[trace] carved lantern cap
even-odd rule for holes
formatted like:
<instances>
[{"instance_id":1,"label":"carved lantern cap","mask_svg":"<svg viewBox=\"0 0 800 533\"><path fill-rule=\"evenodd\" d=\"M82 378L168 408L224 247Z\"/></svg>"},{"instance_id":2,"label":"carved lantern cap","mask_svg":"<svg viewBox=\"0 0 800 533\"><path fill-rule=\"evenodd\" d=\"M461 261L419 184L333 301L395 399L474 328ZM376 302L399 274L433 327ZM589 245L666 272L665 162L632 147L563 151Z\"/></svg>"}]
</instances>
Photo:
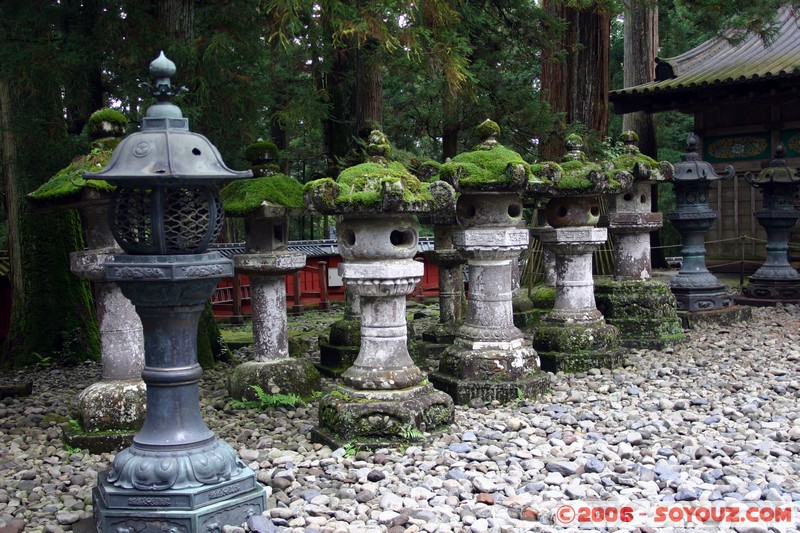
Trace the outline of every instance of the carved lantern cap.
<instances>
[{"instance_id":1,"label":"carved lantern cap","mask_svg":"<svg viewBox=\"0 0 800 533\"><path fill-rule=\"evenodd\" d=\"M336 180L325 178L307 183L304 187L306 204L316 211L325 214L341 215L354 214L371 215L385 213L399 214L404 213L420 214L453 211L455 207L455 192L450 185L442 181L423 183L406 169L401 163L388 160L390 145L386 137L382 132L375 130L370 133L367 147L368 161L348 168L341 172Z\"/></svg>"},{"instance_id":2,"label":"carved lantern cap","mask_svg":"<svg viewBox=\"0 0 800 533\"><path fill-rule=\"evenodd\" d=\"M616 166L613 161L601 161L597 162L589 161L582 149L583 145L583 138L576 134L570 134L565 140L567 152L560 163L549 161L542 162L531 165L533 173L540 178L536 186L533 181L529 183L528 196L565 197L595 196L603 194L616 194L629 189L633 182L634 178L629 169Z\"/></svg>"},{"instance_id":3,"label":"carved lantern cap","mask_svg":"<svg viewBox=\"0 0 800 533\"><path fill-rule=\"evenodd\" d=\"M170 98L183 92L184 88L174 90L170 80L176 71L175 64L162 53L150 65L150 73L154 80L153 86L144 84L157 99L157 103L150 107L142 120L141 131L124 138L114 151L107 166L99 172L84 172L86 179L103 179L113 185L129 187L148 187L157 186L176 187L214 184L231 179L252 177L252 171L233 171L225 165L218 151L205 136L189 131L188 119L184 118L179 107L170 102Z\"/></svg>"},{"instance_id":4,"label":"carved lantern cap","mask_svg":"<svg viewBox=\"0 0 800 533\"><path fill-rule=\"evenodd\" d=\"M771 183L794 184L800 182L800 177L796 168L789 167L785 159L785 148L783 143L778 143L774 157L767 168L764 168L757 176L748 171L745 175L745 180L754 187L760 187Z\"/></svg>"},{"instance_id":5,"label":"carved lantern cap","mask_svg":"<svg viewBox=\"0 0 800 533\"><path fill-rule=\"evenodd\" d=\"M671 180L676 183L682 182L703 181L713 181L730 178L735 175L735 171L733 167L729 165L725 167L725 174L721 176L717 174L711 164L701 159L698 149L700 141L699 137L693 133L689 133L686 142L687 151L683 157L683 160L674 165L674 173Z\"/></svg>"},{"instance_id":6,"label":"carved lantern cap","mask_svg":"<svg viewBox=\"0 0 800 533\"><path fill-rule=\"evenodd\" d=\"M637 182L651 182L664 181L670 179L674 171L673 165L666 161L659 162L648 156L640 152L638 145L639 137L635 132L629 130L624 132L620 136L620 141L622 144L621 153L612 159L611 162L614 168L624 169L629 171Z\"/></svg>"},{"instance_id":7,"label":"carved lantern cap","mask_svg":"<svg viewBox=\"0 0 800 533\"><path fill-rule=\"evenodd\" d=\"M531 181L541 184L532 172L530 164L525 161L519 153L505 147L497 141L500 131L498 124L488 119L476 127L476 132L482 141L470 151L459 154L441 166L438 177L452 185L456 191L472 193L477 192L511 192L522 193L528 188Z\"/></svg>"}]
</instances>

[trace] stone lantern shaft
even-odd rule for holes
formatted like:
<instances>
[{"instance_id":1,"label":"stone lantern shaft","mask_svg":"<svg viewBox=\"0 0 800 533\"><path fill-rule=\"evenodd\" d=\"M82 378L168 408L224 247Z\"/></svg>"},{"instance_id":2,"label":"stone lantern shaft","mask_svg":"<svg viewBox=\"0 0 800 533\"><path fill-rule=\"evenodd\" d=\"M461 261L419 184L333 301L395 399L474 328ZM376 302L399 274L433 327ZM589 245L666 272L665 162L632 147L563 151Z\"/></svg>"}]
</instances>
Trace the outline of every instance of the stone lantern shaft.
<instances>
[{"instance_id":1,"label":"stone lantern shaft","mask_svg":"<svg viewBox=\"0 0 800 533\"><path fill-rule=\"evenodd\" d=\"M233 257L236 272L249 276L251 291L253 344L251 348L252 359L237 366L229 377L229 392L232 397L250 400L257 399L259 390L267 394L282 393L307 397L319 388L319 374L310 361L290 357L285 277L301 269L306 265L306 254L288 249L288 226L290 209L302 206L302 185L294 178L273 172L263 155L275 147L270 143L253 143L244 151L250 159L255 179L230 183L221 192L226 211L231 216L243 216L245 220L246 252ZM276 198L281 198L292 205L276 204Z\"/></svg>"}]
</instances>

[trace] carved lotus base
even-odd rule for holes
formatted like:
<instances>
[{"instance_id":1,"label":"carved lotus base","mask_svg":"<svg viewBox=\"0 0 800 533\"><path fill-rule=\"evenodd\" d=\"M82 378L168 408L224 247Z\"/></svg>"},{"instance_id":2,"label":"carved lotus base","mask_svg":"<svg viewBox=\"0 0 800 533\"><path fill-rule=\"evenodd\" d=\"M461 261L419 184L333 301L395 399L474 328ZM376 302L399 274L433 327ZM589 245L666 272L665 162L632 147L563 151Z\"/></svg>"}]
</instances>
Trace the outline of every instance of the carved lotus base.
<instances>
[{"instance_id":1,"label":"carved lotus base","mask_svg":"<svg viewBox=\"0 0 800 533\"><path fill-rule=\"evenodd\" d=\"M222 440L213 440L207 444L183 449L166 445L155 448L141 446L136 444L116 455L108 476L108 481L120 488L144 490L154 490L182 489L219 483L236 476L244 466L230 446Z\"/></svg>"},{"instance_id":2,"label":"carved lotus base","mask_svg":"<svg viewBox=\"0 0 800 533\"><path fill-rule=\"evenodd\" d=\"M257 483L254 473L248 468L242 468L237 475L226 481L217 484L178 490L150 491L119 488L108 482L107 471L99 473L98 485L93 491L95 526L101 533L156 532L167 531L177 533L189 533L222 531L225 525L238 526L247 521L249 516L260 514L267 508L264 489Z\"/></svg>"},{"instance_id":3,"label":"carved lotus base","mask_svg":"<svg viewBox=\"0 0 800 533\"><path fill-rule=\"evenodd\" d=\"M433 432L443 429L453 421L454 411L452 399L446 394L434 389L430 383L400 390L386 391L361 391L345 386L338 386L320 401L319 414L319 426L312 431L312 441L327 444L334 448L349 444L367 448L378 448L399 443L422 440L421 432Z\"/></svg>"}]
</instances>

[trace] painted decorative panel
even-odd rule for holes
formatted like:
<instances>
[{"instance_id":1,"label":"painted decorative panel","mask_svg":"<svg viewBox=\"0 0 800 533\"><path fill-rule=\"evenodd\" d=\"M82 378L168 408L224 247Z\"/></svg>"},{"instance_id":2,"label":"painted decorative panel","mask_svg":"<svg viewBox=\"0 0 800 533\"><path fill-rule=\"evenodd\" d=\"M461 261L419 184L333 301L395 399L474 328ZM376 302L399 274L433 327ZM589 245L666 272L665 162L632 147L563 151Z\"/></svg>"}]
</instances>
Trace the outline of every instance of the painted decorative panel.
<instances>
[{"instance_id":1,"label":"painted decorative panel","mask_svg":"<svg viewBox=\"0 0 800 533\"><path fill-rule=\"evenodd\" d=\"M710 162L720 162L763 159L771 158L770 143L770 137L768 133L757 133L755 134L712 137L705 137L704 142L704 158Z\"/></svg>"},{"instance_id":2,"label":"painted decorative panel","mask_svg":"<svg viewBox=\"0 0 800 533\"><path fill-rule=\"evenodd\" d=\"M781 140L786 148L786 157L800 157L800 129L794 129L792 130L786 130L781 133Z\"/></svg>"}]
</instances>

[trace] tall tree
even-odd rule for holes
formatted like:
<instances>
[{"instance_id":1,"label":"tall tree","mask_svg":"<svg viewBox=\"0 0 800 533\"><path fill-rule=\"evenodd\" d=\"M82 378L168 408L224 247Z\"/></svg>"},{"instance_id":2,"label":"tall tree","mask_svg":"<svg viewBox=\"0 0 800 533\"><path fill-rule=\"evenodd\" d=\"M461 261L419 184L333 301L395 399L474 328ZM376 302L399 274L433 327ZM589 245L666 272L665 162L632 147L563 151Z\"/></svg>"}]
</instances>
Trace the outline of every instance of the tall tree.
<instances>
[{"instance_id":1,"label":"tall tree","mask_svg":"<svg viewBox=\"0 0 800 533\"><path fill-rule=\"evenodd\" d=\"M93 314L88 283L72 275L69 270L69 252L82 248L81 226L76 212L41 212L34 210L24 197L66 164L75 153L76 144L68 138L63 116L65 87L69 85L72 68L83 63L74 50L64 49L71 37L64 33L65 4L59 2L33 3L12 1L0 3L0 125L2 138L6 209L9 215L9 252L11 256L13 297L11 326L2 355L2 363L7 366L20 366L35 363L45 358L76 360L99 357L98 333Z\"/></svg>"},{"instance_id":2,"label":"tall tree","mask_svg":"<svg viewBox=\"0 0 800 533\"><path fill-rule=\"evenodd\" d=\"M654 77L656 52L658 48L658 9L656 4L639 0L626 0L624 15L624 54L623 77L624 87L630 87L652 81ZM641 112L624 114L622 128L625 132L629 130L636 132L639 137L639 147L642 152L653 157L657 157L657 150L654 118L652 114Z\"/></svg>"},{"instance_id":3,"label":"tall tree","mask_svg":"<svg viewBox=\"0 0 800 533\"><path fill-rule=\"evenodd\" d=\"M610 36L610 6L604 2L585 0L577 3L580 7L574 7L561 0L543 0L542 7L567 22L567 27L558 44L542 51L542 71L541 82L543 99L549 104L551 110L561 116L563 125L554 129L552 135L543 139L540 154L543 159L559 159L564 153L563 141L564 127L568 124L580 123L591 132L596 132L602 136L606 136L608 124L609 62Z\"/></svg>"}]
</instances>

